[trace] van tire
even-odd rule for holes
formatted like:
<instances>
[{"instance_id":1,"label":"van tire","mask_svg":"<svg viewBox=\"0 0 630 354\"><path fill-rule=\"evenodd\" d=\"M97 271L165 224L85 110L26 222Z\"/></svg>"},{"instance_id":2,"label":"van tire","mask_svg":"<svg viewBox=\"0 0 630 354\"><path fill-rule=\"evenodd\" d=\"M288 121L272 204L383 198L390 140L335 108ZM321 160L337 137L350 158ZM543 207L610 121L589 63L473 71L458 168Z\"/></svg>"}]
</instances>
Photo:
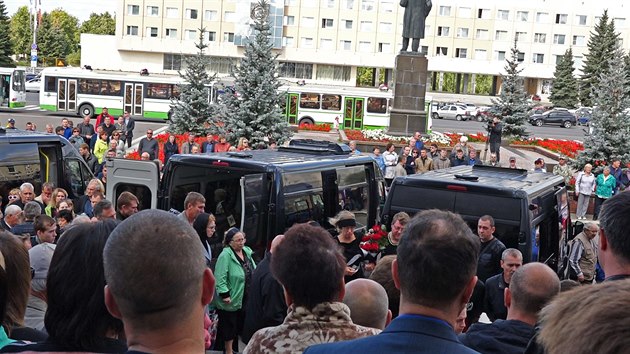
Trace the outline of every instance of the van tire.
<instances>
[{"instance_id":1,"label":"van tire","mask_svg":"<svg viewBox=\"0 0 630 354\"><path fill-rule=\"evenodd\" d=\"M78 112L81 117L86 117L84 116L88 115L93 118L95 111L94 107L90 104L82 104L79 108L79 112Z\"/></svg>"},{"instance_id":2,"label":"van tire","mask_svg":"<svg viewBox=\"0 0 630 354\"><path fill-rule=\"evenodd\" d=\"M305 124L314 125L314 120L311 118L309 117L305 117L301 119L300 118L299 125Z\"/></svg>"}]
</instances>

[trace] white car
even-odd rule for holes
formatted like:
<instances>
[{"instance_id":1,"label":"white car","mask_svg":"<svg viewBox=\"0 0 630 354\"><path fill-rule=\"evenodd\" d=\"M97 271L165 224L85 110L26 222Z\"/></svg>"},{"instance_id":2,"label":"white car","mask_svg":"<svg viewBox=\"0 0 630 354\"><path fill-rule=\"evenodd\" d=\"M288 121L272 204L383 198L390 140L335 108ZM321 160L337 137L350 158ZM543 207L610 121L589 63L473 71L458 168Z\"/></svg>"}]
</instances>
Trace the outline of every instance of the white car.
<instances>
[{"instance_id":1,"label":"white car","mask_svg":"<svg viewBox=\"0 0 630 354\"><path fill-rule=\"evenodd\" d=\"M432 119L454 119L458 121L467 120L470 118L470 113L464 108L460 105L450 104L452 105L446 105L436 110L432 114Z\"/></svg>"},{"instance_id":2,"label":"white car","mask_svg":"<svg viewBox=\"0 0 630 354\"><path fill-rule=\"evenodd\" d=\"M27 92L40 92L41 80L41 78L40 77L36 77L26 82L25 86Z\"/></svg>"}]
</instances>

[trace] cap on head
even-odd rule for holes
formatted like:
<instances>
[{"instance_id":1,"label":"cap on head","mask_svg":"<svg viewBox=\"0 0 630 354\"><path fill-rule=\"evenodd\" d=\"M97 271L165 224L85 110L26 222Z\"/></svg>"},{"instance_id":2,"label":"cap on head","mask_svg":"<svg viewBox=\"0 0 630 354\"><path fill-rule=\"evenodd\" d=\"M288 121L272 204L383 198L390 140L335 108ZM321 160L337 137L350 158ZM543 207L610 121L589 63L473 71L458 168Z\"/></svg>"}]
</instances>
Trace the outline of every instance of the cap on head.
<instances>
[{"instance_id":1,"label":"cap on head","mask_svg":"<svg viewBox=\"0 0 630 354\"><path fill-rule=\"evenodd\" d=\"M9 118L8 121L8 123L13 123L14 125L15 121L13 118Z\"/></svg>"},{"instance_id":2,"label":"cap on head","mask_svg":"<svg viewBox=\"0 0 630 354\"><path fill-rule=\"evenodd\" d=\"M50 265L56 246L55 244L47 243L42 243L35 246L29 250L29 254L30 264L34 271L33 279L46 279Z\"/></svg>"},{"instance_id":3,"label":"cap on head","mask_svg":"<svg viewBox=\"0 0 630 354\"><path fill-rule=\"evenodd\" d=\"M509 161L516 161L516 157L512 156L509 158Z\"/></svg>"}]
</instances>

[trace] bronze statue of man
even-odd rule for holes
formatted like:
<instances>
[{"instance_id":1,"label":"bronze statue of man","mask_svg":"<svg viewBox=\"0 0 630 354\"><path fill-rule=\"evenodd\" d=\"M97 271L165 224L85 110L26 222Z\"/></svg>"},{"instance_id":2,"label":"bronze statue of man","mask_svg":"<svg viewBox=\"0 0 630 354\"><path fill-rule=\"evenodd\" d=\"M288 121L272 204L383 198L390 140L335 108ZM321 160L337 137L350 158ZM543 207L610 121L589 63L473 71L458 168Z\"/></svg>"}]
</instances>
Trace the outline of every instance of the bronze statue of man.
<instances>
[{"instance_id":1,"label":"bronze statue of man","mask_svg":"<svg viewBox=\"0 0 630 354\"><path fill-rule=\"evenodd\" d=\"M431 10L432 6L431 0L401 0L399 5L405 8L403 23L403 42L401 51L407 51L410 37L412 40L412 52L418 52L420 40L425 37L425 20Z\"/></svg>"}]
</instances>

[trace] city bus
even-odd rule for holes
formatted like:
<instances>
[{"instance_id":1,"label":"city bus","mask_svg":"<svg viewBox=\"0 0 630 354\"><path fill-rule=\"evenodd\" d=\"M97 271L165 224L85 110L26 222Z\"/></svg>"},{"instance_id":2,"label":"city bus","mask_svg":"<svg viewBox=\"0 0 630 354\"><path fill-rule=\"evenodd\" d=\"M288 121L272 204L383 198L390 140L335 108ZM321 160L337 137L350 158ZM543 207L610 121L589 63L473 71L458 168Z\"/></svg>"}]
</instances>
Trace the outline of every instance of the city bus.
<instances>
[{"instance_id":1,"label":"city bus","mask_svg":"<svg viewBox=\"0 0 630 354\"><path fill-rule=\"evenodd\" d=\"M183 82L180 76L155 75L144 75L122 72L101 72L77 68L45 68L41 74L42 88L40 92L40 108L49 111L74 113L81 116L99 114L105 106L111 115L120 116L127 110L134 118L164 120L170 118L172 99L179 98L180 90L178 85ZM208 85L208 100L214 102L216 98L213 85Z\"/></svg>"},{"instance_id":2,"label":"city bus","mask_svg":"<svg viewBox=\"0 0 630 354\"><path fill-rule=\"evenodd\" d=\"M0 107L17 108L26 107L26 87L25 78L26 76L24 68L10 68L0 67Z\"/></svg>"}]
</instances>

